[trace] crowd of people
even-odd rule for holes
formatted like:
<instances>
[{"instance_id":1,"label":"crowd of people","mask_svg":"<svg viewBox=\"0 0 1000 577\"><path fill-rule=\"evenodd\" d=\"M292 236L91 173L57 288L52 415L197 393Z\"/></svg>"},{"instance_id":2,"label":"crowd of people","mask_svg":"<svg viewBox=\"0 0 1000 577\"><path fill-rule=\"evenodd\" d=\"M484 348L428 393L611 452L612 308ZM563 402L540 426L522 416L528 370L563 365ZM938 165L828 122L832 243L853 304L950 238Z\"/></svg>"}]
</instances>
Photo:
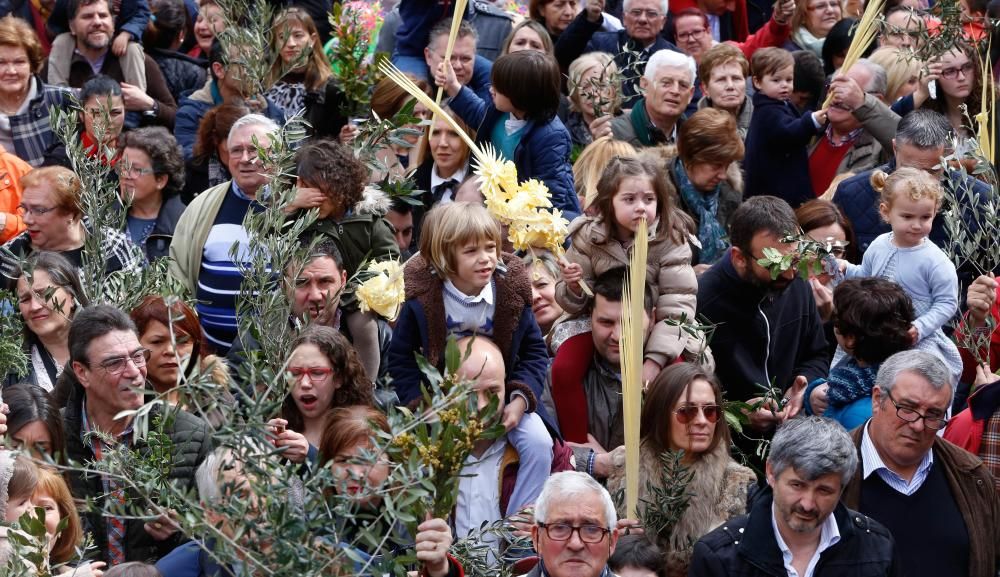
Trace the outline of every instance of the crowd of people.
<instances>
[{"instance_id":1,"label":"crowd of people","mask_svg":"<svg viewBox=\"0 0 1000 577\"><path fill-rule=\"evenodd\" d=\"M280 367L278 410L265 423L280 463L332 471L338 495L358 495L361 512L380 511L391 462L371 454L379 436L391 435L387 406L418 408L426 402L427 366L444 369L452 336L464 355L457 376L469 381L481 411L495 399L502 436L475 441L461 474L453 511L403 536L424 575L460 577L464 570L451 544L503 519L531 546L510 547L494 534L483 542L530 577L765 575L960 575L994 577L1000 568L1000 432L1000 287L991 268L1000 240L982 234L982 214L997 205L996 172L989 163L992 63L990 18L1000 1L963 0L960 25L922 0L888 0L872 47L844 66L865 2L845 0L529 0L522 15L489 0L472 0L453 31L454 3L426 0L383 4L376 47L425 94L443 93L440 116L386 77L371 85L364 119L341 84L329 54L331 2L277 2L263 87L253 81L247 50L224 31L250 23L218 0L24 0L0 2L0 283L16 297L1 314L22 324L26 369L3 375L0 464L0 560L12 564L11 525L38 506L43 509L49 563L89 576L243 575L246 564L228 565L209 553L219 543L186 534L175 510L135 515L124 507L132 488L98 466L120 447L152 451L135 415L153 396L152 419L168 410L169 482L198 494L203 514L230 541L243 535L219 505L252 484L247 456L215 438L238 417L247 371L272 336L248 329L245 281L255 239L247 218L275 206L274 178L294 180L282 217L304 258L269 264L288 301L293 338ZM666 528L639 523L616 497L629 485L622 378L623 287L642 230L648 230L642 317L641 378L639 517L646 521L677 482L686 498ZM519 181L537 180L569 226L563 252L540 246L518 252L484 194L471 148L460 132L514 164ZM90 287L83 272L99 245L104 274L136 273L162 265L182 293L140 295L128 310ZM396 316L375 312L358 292L370 262L399 261L406 290ZM122 213L121 228L95 223L80 157L105 171ZM309 122L307 139L293 148L290 174L276 175L266 160L286 121L299 115ZM418 120L377 150L357 150L365 121L391 119L403 110ZM360 515L336 541L376 530L400 534L399 524L370 528ZM78 116L77 134L59 134L58 110ZM195 374L212 382L208 398L184 390ZM680 451L680 468L665 478L663 454ZM417 192L404 199L393 184L409 180ZM944 49L931 40L946 33L957 39Z\"/></svg>"}]
</instances>

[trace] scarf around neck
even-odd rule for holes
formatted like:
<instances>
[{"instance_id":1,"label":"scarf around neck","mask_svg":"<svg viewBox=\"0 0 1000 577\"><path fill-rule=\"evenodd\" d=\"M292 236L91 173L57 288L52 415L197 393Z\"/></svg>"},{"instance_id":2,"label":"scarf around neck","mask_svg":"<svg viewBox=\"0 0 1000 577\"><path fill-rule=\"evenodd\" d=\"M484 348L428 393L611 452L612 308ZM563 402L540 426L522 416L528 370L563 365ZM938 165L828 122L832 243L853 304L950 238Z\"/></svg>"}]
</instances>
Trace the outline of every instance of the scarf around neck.
<instances>
[{"instance_id":1,"label":"scarf around neck","mask_svg":"<svg viewBox=\"0 0 1000 577\"><path fill-rule=\"evenodd\" d=\"M792 40L803 49L809 50L818 56L822 61L822 50L825 38L819 38L810 33L804 26L800 26L792 35Z\"/></svg>"},{"instance_id":2,"label":"scarf around neck","mask_svg":"<svg viewBox=\"0 0 1000 577\"><path fill-rule=\"evenodd\" d=\"M698 218L698 238L701 245L701 251L699 257L699 264L711 264L718 260L729 246L725 236L725 231L717 219L720 195L721 183L711 192L707 194L698 191L690 181L680 158L674 160L674 167L679 191L685 203Z\"/></svg>"}]
</instances>

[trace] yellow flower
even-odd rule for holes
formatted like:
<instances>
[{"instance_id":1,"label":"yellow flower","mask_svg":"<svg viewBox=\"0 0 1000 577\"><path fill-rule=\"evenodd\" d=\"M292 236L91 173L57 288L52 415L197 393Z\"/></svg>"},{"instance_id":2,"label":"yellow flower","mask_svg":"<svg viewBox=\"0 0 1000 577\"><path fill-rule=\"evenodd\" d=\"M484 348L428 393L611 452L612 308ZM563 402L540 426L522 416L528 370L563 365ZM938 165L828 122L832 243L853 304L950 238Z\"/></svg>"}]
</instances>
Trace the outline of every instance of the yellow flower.
<instances>
[{"instance_id":1,"label":"yellow flower","mask_svg":"<svg viewBox=\"0 0 1000 577\"><path fill-rule=\"evenodd\" d=\"M356 292L362 312L374 311L390 321L394 321L397 317L405 298L405 288L402 267L398 261L385 261L371 263L366 270L377 274L359 286Z\"/></svg>"},{"instance_id":2,"label":"yellow flower","mask_svg":"<svg viewBox=\"0 0 1000 577\"><path fill-rule=\"evenodd\" d=\"M554 208L551 212L547 210L536 210L528 214L524 214L511 225L508 235L511 242L516 250L544 249L550 251L557 258L561 257L564 252L563 245L568 234L568 221L562 217L561 211Z\"/></svg>"}]
</instances>

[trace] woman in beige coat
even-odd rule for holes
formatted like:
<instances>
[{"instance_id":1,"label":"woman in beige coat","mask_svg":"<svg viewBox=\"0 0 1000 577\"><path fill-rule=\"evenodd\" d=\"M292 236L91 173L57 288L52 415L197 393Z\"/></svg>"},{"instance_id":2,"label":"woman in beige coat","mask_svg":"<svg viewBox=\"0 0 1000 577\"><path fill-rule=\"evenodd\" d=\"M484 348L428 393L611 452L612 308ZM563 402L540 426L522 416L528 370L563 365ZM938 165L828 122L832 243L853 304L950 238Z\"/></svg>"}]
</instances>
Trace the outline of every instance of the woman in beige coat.
<instances>
[{"instance_id":1,"label":"woman in beige coat","mask_svg":"<svg viewBox=\"0 0 1000 577\"><path fill-rule=\"evenodd\" d=\"M695 322L697 279L692 265L691 234L691 219L676 207L663 171L648 159L617 157L609 163L597 186L597 196L593 204L597 215L578 217L570 226L571 245L565 256L571 264L563 267L563 279L556 284L556 300L570 315L583 313L590 303L578 281L591 284L595 278L613 268L627 267L638 221L643 218L647 219L649 244L646 268L646 281L656 295L655 324L644 348L644 382L651 381L661 369L679 357L713 367L706 340L698 331L691 331L666 324L664 320Z\"/></svg>"},{"instance_id":2,"label":"woman in beige coat","mask_svg":"<svg viewBox=\"0 0 1000 577\"><path fill-rule=\"evenodd\" d=\"M660 456L666 451L683 451L682 465L694 476L685 489L690 496L687 508L670 533L651 537L663 551L667 577L686 576L694 545L703 536L730 518L746 513L748 499L756 483L755 472L733 460L729 454L730 436L723 415L723 401L720 386L714 375L691 363L680 363L666 367L649 387L641 415L640 429L641 433L639 487L639 511L644 511L650 498L649 486L662 486L664 468ZM624 447L620 447L612 454L613 468L607 482L607 488L613 495L625 488ZM625 515L621 507L618 514Z\"/></svg>"}]
</instances>

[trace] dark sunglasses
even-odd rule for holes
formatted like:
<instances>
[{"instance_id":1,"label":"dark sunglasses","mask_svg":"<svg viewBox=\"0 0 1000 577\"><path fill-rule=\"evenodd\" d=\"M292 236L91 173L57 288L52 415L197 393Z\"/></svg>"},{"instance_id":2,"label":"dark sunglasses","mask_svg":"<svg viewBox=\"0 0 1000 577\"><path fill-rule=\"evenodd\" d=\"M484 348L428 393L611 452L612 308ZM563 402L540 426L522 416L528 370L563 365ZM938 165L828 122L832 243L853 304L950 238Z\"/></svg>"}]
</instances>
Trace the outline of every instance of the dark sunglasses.
<instances>
[{"instance_id":1,"label":"dark sunglasses","mask_svg":"<svg viewBox=\"0 0 1000 577\"><path fill-rule=\"evenodd\" d=\"M721 406L714 404L708 404L706 405L687 405L680 407L674 411L677 417L678 422L682 424L687 424L696 418L700 411L709 423L716 423L719 419L721 415Z\"/></svg>"}]
</instances>

